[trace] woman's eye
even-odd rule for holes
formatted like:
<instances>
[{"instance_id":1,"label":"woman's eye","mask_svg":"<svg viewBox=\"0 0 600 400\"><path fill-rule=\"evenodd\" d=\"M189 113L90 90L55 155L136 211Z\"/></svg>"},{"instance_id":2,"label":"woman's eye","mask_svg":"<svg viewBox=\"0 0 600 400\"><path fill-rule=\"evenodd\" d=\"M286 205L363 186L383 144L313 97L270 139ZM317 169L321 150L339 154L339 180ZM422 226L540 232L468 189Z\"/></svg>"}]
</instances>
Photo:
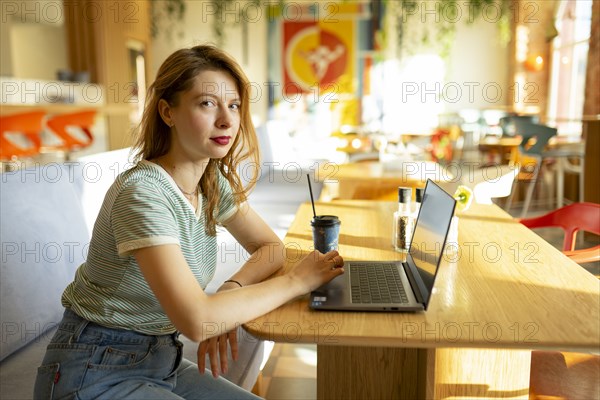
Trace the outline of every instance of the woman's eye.
<instances>
[{"instance_id":1,"label":"woman's eye","mask_svg":"<svg viewBox=\"0 0 600 400\"><path fill-rule=\"evenodd\" d=\"M199 103L203 106L213 106L216 104L212 101L210 100L206 100Z\"/></svg>"},{"instance_id":2,"label":"woman's eye","mask_svg":"<svg viewBox=\"0 0 600 400\"><path fill-rule=\"evenodd\" d=\"M230 105L230 108L234 110L239 110L240 106L240 104L236 103L234 103Z\"/></svg>"}]
</instances>

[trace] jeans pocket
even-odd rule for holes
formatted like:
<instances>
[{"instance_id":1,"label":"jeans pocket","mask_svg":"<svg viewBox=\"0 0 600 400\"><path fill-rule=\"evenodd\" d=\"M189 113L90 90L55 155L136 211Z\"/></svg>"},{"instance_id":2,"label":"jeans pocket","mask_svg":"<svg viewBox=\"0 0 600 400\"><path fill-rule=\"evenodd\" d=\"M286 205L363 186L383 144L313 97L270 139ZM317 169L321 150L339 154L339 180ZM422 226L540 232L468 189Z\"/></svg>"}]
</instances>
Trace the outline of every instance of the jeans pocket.
<instances>
[{"instance_id":1,"label":"jeans pocket","mask_svg":"<svg viewBox=\"0 0 600 400\"><path fill-rule=\"evenodd\" d=\"M99 369L106 370L113 369L117 370L130 368L138 366L146 360L151 353L151 349L149 345L128 345L115 344L107 346L98 346L90 360L87 368L94 369Z\"/></svg>"},{"instance_id":2,"label":"jeans pocket","mask_svg":"<svg viewBox=\"0 0 600 400\"><path fill-rule=\"evenodd\" d=\"M136 353L120 350L116 348L108 346L104 351L100 364L107 366L123 366L131 364L136 361Z\"/></svg>"},{"instance_id":3,"label":"jeans pocket","mask_svg":"<svg viewBox=\"0 0 600 400\"><path fill-rule=\"evenodd\" d=\"M54 387L60 377L60 363L52 363L54 364L43 365L38 368L37 375L34 387L34 399L46 400L54 398Z\"/></svg>"}]
</instances>

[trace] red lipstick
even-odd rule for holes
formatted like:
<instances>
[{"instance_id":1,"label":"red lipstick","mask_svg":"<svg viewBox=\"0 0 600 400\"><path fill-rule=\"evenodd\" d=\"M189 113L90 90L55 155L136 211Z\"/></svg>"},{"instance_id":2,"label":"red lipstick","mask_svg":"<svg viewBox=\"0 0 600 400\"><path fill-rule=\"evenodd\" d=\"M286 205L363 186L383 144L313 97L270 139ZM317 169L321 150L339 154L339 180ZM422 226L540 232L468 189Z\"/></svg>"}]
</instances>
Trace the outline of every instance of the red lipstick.
<instances>
[{"instance_id":1,"label":"red lipstick","mask_svg":"<svg viewBox=\"0 0 600 400\"><path fill-rule=\"evenodd\" d=\"M229 136L218 136L220 137L215 137L209 138L213 141L220 145L228 145L231 139L231 137Z\"/></svg>"}]
</instances>

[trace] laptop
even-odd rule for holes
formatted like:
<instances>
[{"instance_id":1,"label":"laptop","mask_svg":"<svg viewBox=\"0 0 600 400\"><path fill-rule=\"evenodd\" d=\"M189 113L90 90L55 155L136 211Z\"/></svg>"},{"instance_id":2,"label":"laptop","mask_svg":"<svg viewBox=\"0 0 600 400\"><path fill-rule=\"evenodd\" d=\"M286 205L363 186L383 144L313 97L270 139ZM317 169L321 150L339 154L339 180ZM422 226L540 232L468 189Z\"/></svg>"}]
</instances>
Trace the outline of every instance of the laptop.
<instances>
[{"instance_id":1,"label":"laptop","mask_svg":"<svg viewBox=\"0 0 600 400\"><path fill-rule=\"evenodd\" d=\"M309 305L314 310L360 311L412 312L426 310L432 295L435 280L441 260L456 202L454 198L432 181L428 179L406 261L346 261L344 267L346 272L311 293Z\"/></svg>"}]
</instances>

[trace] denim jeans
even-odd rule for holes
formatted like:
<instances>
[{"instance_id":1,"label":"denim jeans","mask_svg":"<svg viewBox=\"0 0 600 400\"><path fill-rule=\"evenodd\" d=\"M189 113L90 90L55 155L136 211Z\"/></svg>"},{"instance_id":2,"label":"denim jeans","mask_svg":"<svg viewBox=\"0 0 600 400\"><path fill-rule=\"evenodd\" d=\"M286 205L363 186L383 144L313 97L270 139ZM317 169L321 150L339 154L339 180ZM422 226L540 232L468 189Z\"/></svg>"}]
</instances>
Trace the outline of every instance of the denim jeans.
<instances>
[{"instance_id":1,"label":"denim jeans","mask_svg":"<svg viewBox=\"0 0 600 400\"><path fill-rule=\"evenodd\" d=\"M146 335L126 330L106 328L83 319L71 311L66 310L57 331L48 346L44 360L38 370L34 391L34 399L139 399L143 400L162 399L257 399L259 398L223 378L214 379L209 371L200 374L196 364L182 358L182 344L178 339L178 334L156 336Z\"/></svg>"}]
</instances>

